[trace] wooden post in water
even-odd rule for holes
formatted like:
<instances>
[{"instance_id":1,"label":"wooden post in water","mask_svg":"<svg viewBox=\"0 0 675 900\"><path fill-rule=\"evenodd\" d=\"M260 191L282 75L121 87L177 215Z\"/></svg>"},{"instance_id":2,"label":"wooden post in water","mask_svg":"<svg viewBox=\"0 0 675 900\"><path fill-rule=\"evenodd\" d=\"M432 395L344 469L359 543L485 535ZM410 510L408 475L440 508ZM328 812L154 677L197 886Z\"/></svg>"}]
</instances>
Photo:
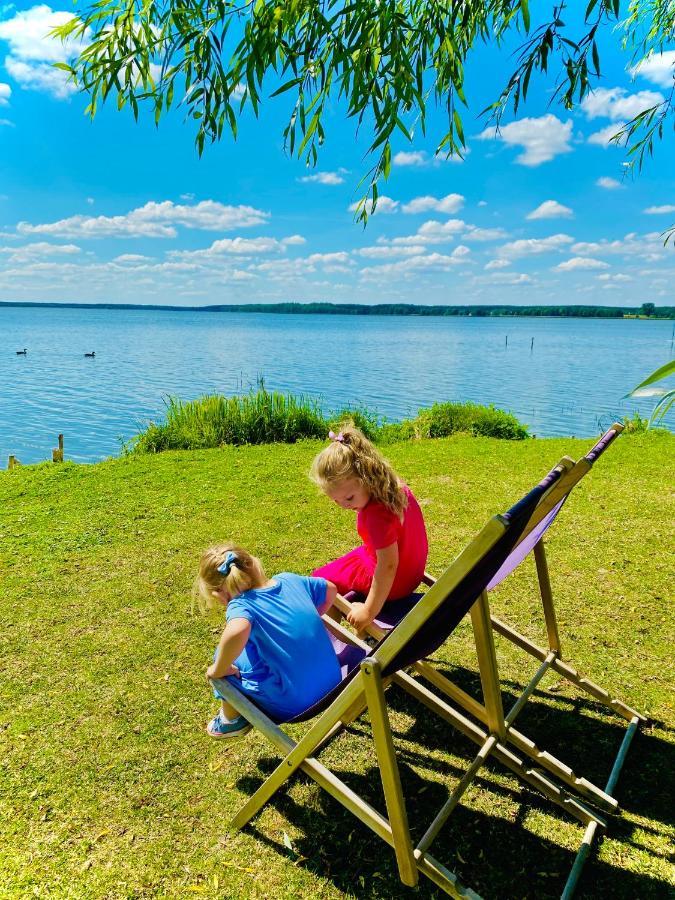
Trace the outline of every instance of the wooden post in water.
<instances>
[{"instance_id":1,"label":"wooden post in water","mask_svg":"<svg viewBox=\"0 0 675 900\"><path fill-rule=\"evenodd\" d=\"M533 352L534 338L535 337L532 337L531 342L531 352Z\"/></svg>"},{"instance_id":2,"label":"wooden post in water","mask_svg":"<svg viewBox=\"0 0 675 900\"><path fill-rule=\"evenodd\" d=\"M58 434L58 448L54 448L52 451L52 461L55 463L64 461L64 445L63 434Z\"/></svg>"},{"instance_id":3,"label":"wooden post in water","mask_svg":"<svg viewBox=\"0 0 675 900\"><path fill-rule=\"evenodd\" d=\"M506 335L505 338L505 347L508 347L508 335Z\"/></svg>"}]
</instances>

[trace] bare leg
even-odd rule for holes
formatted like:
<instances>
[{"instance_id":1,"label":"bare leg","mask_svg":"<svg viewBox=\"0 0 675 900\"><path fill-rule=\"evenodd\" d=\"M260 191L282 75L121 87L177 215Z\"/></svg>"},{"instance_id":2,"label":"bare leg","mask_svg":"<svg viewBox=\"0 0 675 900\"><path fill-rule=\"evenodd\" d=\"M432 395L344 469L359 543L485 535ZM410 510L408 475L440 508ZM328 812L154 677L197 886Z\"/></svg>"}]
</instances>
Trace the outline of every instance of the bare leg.
<instances>
[{"instance_id":1,"label":"bare leg","mask_svg":"<svg viewBox=\"0 0 675 900\"><path fill-rule=\"evenodd\" d=\"M221 709L222 713L227 719L231 721L239 717L240 713L230 704L224 700L221 700Z\"/></svg>"}]
</instances>

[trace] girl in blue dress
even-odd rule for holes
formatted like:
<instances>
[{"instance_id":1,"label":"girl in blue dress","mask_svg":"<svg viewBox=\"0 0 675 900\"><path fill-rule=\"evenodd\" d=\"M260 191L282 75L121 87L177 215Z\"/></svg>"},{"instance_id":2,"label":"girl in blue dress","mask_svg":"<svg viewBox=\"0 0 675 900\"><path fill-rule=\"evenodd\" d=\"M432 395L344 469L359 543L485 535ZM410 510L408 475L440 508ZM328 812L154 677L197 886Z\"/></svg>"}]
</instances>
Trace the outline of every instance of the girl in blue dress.
<instances>
[{"instance_id":1,"label":"girl in blue dress","mask_svg":"<svg viewBox=\"0 0 675 900\"><path fill-rule=\"evenodd\" d=\"M259 560L241 547L226 543L210 547L202 554L195 589L205 606L225 609L226 622L213 662L206 672L208 679L226 678L260 707L278 721L286 721L302 713L320 699L341 680L340 666L334 648L320 617L334 603L336 586L322 578L306 577L283 572L268 579ZM216 690L216 695L221 701L220 711L207 725L207 734L219 738L238 738L250 730L250 724Z\"/></svg>"}]
</instances>

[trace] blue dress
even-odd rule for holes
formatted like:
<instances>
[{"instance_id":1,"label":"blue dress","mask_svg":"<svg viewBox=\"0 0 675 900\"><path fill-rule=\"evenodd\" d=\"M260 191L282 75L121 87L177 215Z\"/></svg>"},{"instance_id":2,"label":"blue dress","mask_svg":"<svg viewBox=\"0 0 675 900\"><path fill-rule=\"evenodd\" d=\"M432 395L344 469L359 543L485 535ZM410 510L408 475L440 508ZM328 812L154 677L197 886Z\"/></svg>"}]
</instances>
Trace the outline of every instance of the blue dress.
<instances>
[{"instance_id":1,"label":"blue dress","mask_svg":"<svg viewBox=\"0 0 675 900\"><path fill-rule=\"evenodd\" d=\"M305 577L290 573L275 575L271 586L249 590L228 602L226 613L226 622L242 617L251 623L251 631L246 646L235 662L242 677L229 676L228 680L264 710L280 721L288 720L303 712L319 700L341 680L340 666L329 636L317 610L324 603L326 596L326 581L321 578Z\"/></svg>"}]
</instances>

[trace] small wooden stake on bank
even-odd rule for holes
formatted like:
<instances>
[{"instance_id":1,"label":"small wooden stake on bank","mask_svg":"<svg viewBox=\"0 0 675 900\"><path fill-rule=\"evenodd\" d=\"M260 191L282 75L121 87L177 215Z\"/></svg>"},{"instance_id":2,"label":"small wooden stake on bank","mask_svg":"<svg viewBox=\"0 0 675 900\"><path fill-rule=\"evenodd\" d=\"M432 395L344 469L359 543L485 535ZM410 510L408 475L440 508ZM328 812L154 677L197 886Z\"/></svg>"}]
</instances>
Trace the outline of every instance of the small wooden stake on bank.
<instances>
[{"instance_id":1,"label":"small wooden stake on bank","mask_svg":"<svg viewBox=\"0 0 675 900\"><path fill-rule=\"evenodd\" d=\"M52 451L52 461L55 463L64 461L64 445L63 434L58 434L58 448L54 448Z\"/></svg>"},{"instance_id":2,"label":"small wooden stake on bank","mask_svg":"<svg viewBox=\"0 0 675 900\"><path fill-rule=\"evenodd\" d=\"M8 462L8 469L12 469L21 465L20 461L19 461L15 455L9 455Z\"/></svg>"}]
</instances>

